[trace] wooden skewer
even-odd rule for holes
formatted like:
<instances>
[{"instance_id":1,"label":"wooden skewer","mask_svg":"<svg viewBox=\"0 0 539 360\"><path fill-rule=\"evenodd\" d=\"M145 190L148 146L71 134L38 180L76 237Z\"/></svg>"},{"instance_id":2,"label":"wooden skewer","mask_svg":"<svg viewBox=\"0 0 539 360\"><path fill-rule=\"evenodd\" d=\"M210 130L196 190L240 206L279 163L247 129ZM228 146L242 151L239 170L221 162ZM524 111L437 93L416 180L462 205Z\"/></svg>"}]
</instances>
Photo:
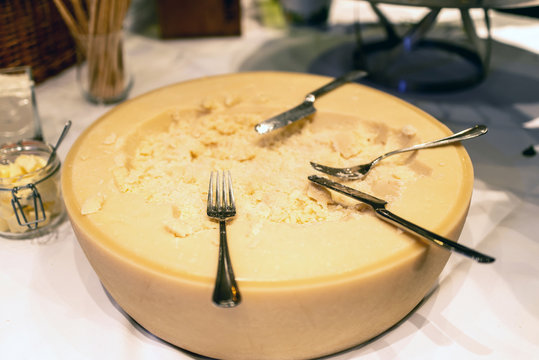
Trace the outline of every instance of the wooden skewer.
<instances>
[{"instance_id":1,"label":"wooden skewer","mask_svg":"<svg viewBox=\"0 0 539 360\"><path fill-rule=\"evenodd\" d=\"M80 31L80 30L77 23L64 3L63 4L61 0L53 0L60 14L64 20L69 29L71 33L76 33Z\"/></svg>"},{"instance_id":2,"label":"wooden skewer","mask_svg":"<svg viewBox=\"0 0 539 360\"><path fill-rule=\"evenodd\" d=\"M125 79L123 59L122 26L131 0L53 0L69 30L75 39L78 49L86 59L88 74L88 93L96 99L108 99L120 96L125 87ZM69 5L64 2L69 1Z\"/></svg>"},{"instance_id":3,"label":"wooden skewer","mask_svg":"<svg viewBox=\"0 0 539 360\"><path fill-rule=\"evenodd\" d=\"M84 11L83 5L80 0L71 0L71 2L75 16L75 17L80 25L81 30L82 29L87 29L88 27L88 17L85 10Z\"/></svg>"}]
</instances>

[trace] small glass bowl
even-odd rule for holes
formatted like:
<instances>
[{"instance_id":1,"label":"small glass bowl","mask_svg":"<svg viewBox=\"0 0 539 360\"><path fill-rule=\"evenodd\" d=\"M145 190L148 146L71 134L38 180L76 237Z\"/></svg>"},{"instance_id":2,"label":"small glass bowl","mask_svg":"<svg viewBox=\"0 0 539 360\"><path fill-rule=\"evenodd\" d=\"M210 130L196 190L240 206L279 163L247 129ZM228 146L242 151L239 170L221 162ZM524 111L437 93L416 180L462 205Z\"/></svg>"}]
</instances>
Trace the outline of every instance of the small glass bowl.
<instances>
[{"instance_id":1,"label":"small glass bowl","mask_svg":"<svg viewBox=\"0 0 539 360\"><path fill-rule=\"evenodd\" d=\"M65 216L65 209L61 195L60 172L61 163L59 158L55 153L48 164L41 168L23 175L10 177L0 177L0 236L15 239L31 238L43 235L51 230L62 221ZM40 141L27 140L16 143L3 145L0 149L0 165L6 165L12 163L21 155L31 155L40 157L47 161L53 152L53 147Z\"/></svg>"}]
</instances>

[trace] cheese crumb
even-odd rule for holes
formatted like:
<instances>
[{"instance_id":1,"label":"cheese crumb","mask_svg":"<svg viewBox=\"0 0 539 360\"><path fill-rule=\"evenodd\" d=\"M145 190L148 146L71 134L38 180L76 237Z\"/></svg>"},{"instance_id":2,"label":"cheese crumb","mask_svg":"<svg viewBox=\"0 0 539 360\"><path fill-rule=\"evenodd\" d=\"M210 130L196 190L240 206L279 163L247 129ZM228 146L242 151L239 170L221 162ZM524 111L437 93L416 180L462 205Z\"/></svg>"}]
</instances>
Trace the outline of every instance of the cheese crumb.
<instances>
[{"instance_id":1,"label":"cheese crumb","mask_svg":"<svg viewBox=\"0 0 539 360\"><path fill-rule=\"evenodd\" d=\"M230 95L226 97L224 102L225 106L230 107L231 107L240 103L241 101L241 99L237 96L230 96Z\"/></svg>"},{"instance_id":2,"label":"cheese crumb","mask_svg":"<svg viewBox=\"0 0 539 360\"><path fill-rule=\"evenodd\" d=\"M114 161L117 166L121 167L125 166L126 162L126 158L125 154L121 153L114 157Z\"/></svg>"},{"instance_id":3,"label":"cheese crumb","mask_svg":"<svg viewBox=\"0 0 539 360\"><path fill-rule=\"evenodd\" d=\"M17 157L14 162L11 162L7 164L0 164L0 178L17 178L22 176L36 171L42 168L46 165L46 159L42 157L34 155L28 155L24 154Z\"/></svg>"},{"instance_id":4,"label":"cheese crumb","mask_svg":"<svg viewBox=\"0 0 539 360\"><path fill-rule=\"evenodd\" d=\"M101 210L104 202L104 198L102 194L98 194L98 195L90 197L91 198L86 199L82 206L81 210L81 214L84 215L95 213Z\"/></svg>"},{"instance_id":5,"label":"cheese crumb","mask_svg":"<svg viewBox=\"0 0 539 360\"><path fill-rule=\"evenodd\" d=\"M415 136L417 134L417 130L411 125L406 125L401 129L401 133L406 136L411 137Z\"/></svg>"},{"instance_id":6,"label":"cheese crumb","mask_svg":"<svg viewBox=\"0 0 539 360\"><path fill-rule=\"evenodd\" d=\"M103 144L107 145L111 145L115 143L117 139L117 135L115 133L111 133L110 135L106 137L103 141Z\"/></svg>"}]
</instances>

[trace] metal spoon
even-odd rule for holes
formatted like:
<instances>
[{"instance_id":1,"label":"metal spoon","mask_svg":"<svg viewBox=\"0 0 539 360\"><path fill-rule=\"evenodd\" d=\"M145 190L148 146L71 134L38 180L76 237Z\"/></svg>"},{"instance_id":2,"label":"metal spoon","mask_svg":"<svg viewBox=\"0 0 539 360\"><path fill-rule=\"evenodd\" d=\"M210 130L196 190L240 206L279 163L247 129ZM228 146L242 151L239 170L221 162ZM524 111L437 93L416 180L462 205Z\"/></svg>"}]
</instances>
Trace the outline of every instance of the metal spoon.
<instances>
[{"instance_id":1,"label":"metal spoon","mask_svg":"<svg viewBox=\"0 0 539 360\"><path fill-rule=\"evenodd\" d=\"M365 176L373 166L383 159L389 156L405 152L413 151L421 149L430 148L454 143L460 141L474 138L484 134L488 131L487 127L483 125L477 125L473 127L459 132L447 137L440 139L389 152L375 159L369 163L345 168L335 168L311 162L310 163L312 167L318 171L334 176L350 180L359 179Z\"/></svg>"},{"instance_id":2,"label":"metal spoon","mask_svg":"<svg viewBox=\"0 0 539 360\"><path fill-rule=\"evenodd\" d=\"M51 153L45 166L45 167L49 165L52 161L56 154L57 149L60 145L67 134L71 126L72 123L69 119L65 124L63 129L56 143L56 145L51 149L53 149Z\"/></svg>"}]
</instances>

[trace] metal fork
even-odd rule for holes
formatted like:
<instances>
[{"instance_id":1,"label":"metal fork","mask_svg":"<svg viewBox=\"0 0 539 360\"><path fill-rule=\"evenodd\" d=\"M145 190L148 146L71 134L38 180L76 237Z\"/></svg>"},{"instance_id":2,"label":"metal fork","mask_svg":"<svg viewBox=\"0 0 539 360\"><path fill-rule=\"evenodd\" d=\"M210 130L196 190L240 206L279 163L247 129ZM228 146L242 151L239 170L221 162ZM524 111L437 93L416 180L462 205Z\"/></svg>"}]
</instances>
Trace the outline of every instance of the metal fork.
<instances>
[{"instance_id":1,"label":"metal fork","mask_svg":"<svg viewBox=\"0 0 539 360\"><path fill-rule=\"evenodd\" d=\"M336 168L310 162L311 166L316 170L330 175L350 180L359 179L365 176L370 170L374 166L383 159L389 156L405 152L413 151L421 149L430 148L449 144L464 140L471 139L484 134L488 131L487 127L483 125L477 125L475 126L464 130L447 137L436 140L389 152L375 159L369 163L345 168Z\"/></svg>"},{"instance_id":2,"label":"metal fork","mask_svg":"<svg viewBox=\"0 0 539 360\"><path fill-rule=\"evenodd\" d=\"M231 175L229 171L223 171L221 179L217 171L212 171L210 178L209 185L207 205L207 215L211 218L218 220L220 236L218 262L217 275L213 295L213 301L217 306L229 308L237 306L241 301L241 296L235 279L228 248L226 229L226 220L236 216L236 209L232 185Z\"/></svg>"}]
</instances>

